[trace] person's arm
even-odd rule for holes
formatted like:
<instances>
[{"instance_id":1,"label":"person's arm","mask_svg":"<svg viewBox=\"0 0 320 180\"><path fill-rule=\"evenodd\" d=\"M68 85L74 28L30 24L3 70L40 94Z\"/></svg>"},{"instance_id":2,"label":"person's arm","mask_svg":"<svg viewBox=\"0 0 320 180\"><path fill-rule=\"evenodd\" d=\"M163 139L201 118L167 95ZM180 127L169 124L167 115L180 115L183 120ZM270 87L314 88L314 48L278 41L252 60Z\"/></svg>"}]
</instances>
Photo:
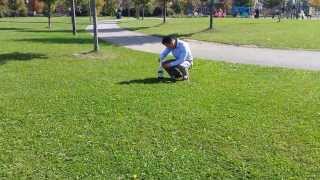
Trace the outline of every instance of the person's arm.
<instances>
[{"instance_id":1,"label":"person's arm","mask_svg":"<svg viewBox=\"0 0 320 180\"><path fill-rule=\"evenodd\" d=\"M187 48L184 44L180 51L178 57L175 58L177 59L169 64L170 67L178 65L182 63L186 60L187 56Z\"/></svg>"},{"instance_id":2,"label":"person's arm","mask_svg":"<svg viewBox=\"0 0 320 180\"><path fill-rule=\"evenodd\" d=\"M168 48L165 48L160 54L160 61L161 61L166 58L166 56L172 51Z\"/></svg>"}]
</instances>

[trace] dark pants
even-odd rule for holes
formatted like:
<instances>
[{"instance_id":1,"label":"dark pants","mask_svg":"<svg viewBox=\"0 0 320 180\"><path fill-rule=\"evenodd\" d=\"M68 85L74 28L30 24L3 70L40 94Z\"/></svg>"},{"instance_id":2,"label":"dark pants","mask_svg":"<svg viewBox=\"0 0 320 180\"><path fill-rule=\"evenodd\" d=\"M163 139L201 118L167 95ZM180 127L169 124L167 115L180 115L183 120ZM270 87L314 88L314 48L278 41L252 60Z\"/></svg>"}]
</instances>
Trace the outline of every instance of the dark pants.
<instances>
[{"instance_id":1,"label":"dark pants","mask_svg":"<svg viewBox=\"0 0 320 180\"><path fill-rule=\"evenodd\" d=\"M170 68L165 69L169 75L173 78L181 78L185 76L188 76L188 70L184 67L180 65L175 65L177 66L168 67ZM174 59L170 60L168 60L163 63L166 64L167 64L172 62L176 60Z\"/></svg>"}]
</instances>

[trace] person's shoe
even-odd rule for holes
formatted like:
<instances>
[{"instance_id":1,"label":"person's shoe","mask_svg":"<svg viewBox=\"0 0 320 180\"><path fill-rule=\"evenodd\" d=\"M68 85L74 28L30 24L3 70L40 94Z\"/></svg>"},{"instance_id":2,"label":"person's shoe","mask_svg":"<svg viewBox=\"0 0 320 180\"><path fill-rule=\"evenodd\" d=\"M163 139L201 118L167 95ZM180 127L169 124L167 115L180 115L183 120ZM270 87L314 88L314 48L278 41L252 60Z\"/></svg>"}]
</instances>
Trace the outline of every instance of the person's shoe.
<instances>
[{"instance_id":1,"label":"person's shoe","mask_svg":"<svg viewBox=\"0 0 320 180\"><path fill-rule=\"evenodd\" d=\"M189 80L189 77L187 76L183 76L183 80Z\"/></svg>"},{"instance_id":2,"label":"person's shoe","mask_svg":"<svg viewBox=\"0 0 320 180\"><path fill-rule=\"evenodd\" d=\"M189 72L188 68L182 67L181 65L180 70L182 73L182 79L184 80L188 80L189 78Z\"/></svg>"},{"instance_id":3,"label":"person's shoe","mask_svg":"<svg viewBox=\"0 0 320 180\"><path fill-rule=\"evenodd\" d=\"M170 80L173 82L175 82L177 80L175 76L170 76Z\"/></svg>"}]
</instances>

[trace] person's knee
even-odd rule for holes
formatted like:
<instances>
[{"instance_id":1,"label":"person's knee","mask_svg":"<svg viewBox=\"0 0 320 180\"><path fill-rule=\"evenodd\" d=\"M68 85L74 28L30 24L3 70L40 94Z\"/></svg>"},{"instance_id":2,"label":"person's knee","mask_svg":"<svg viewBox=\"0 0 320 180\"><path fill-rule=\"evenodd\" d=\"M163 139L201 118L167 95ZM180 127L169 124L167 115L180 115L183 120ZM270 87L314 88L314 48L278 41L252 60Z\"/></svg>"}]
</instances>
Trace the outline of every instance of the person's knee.
<instances>
[{"instance_id":1,"label":"person's knee","mask_svg":"<svg viewBox=\"0 0 320 180\"><path fill-rule=\"evenodd\" d=\"M171 69L171 65L170 67L169 63L164 64L162 65L164 69L168 71L169 70Z\"/></svg>"}]
</instances>

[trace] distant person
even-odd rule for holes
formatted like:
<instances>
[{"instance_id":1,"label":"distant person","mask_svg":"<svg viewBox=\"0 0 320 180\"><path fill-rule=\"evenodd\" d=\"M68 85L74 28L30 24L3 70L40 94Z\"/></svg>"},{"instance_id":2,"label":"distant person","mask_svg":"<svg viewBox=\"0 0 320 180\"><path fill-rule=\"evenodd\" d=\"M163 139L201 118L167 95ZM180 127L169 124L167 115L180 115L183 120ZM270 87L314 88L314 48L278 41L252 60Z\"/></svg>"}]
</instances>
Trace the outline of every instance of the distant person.
<instances>
[{"instance_id":1,"label":"distant person","mask_svg":"<svg viewBox=\"0 0 320 180\"><path fill-rule=\"evenodd\" d=\"M190 48L187 42L181 40L171 36L167 36L162 38L162 44L166 47L160 54L160 60L162 63L162 67L165 69L172 79L177 80L188 80L189 78L189 69L193 64L193 56L192 56ZM163 61L167 56L171 52L175 59L167 60L168 61Z\"/></svg>"},{"instance_id":2,"label":"distant person","mask_svg":"<svg viewBox=\"0 0 320 180\"><path fill-rule=\"evenodd\" d=\"M301 10L299 15L302 20L305 19L305 14L303 10Z\"/></svg>"},{"instance_id":3,"label":"distant person","mask_svg":"<svg viewBox=\"0 0 320 180\"><path fill-rule=\"evenodd\" d=\"M312 17L312 9L310 8L309 7L308 14L306 14L306 17L309 19L313 18Z\"/></svg>"},{"instance_id":4,"label":"distant person","mask_svg":"<svg viewBox=\"0 0 320 180\"><path fill-rule=\"evenodd\" d=\"M254 18L259 18L260 16L260 11L257 7L257 9L255 9L255 13Z\"/></svg>"},{"instance_id":5,"label":"distant person","mask_svg":"<svg viewBox=\"0 0 320 180\"><path fill-rule=\"evenodd\" d=\"M277 15L278 22L282 21L281 20L281 11L278 9L276 9L273 14L272 17L273 20Z\"/></svg>"},{"instance_id":6,"label":"distant person","mask_svg":"<svg viewBox=\"0 0 320 180\"><path fill-rule=\"evenodd\" d=\"M222 9L220 8L219 7L218 13L218 17L224 17L224 13Z\"/></svg>"},{"instance_id":7,"label":"distant person","mask_svg":"<svg viewBox=\"0 0 320 180\"><path fill-rule=\"evenodd\" d=\"M121 19L122 17L122 12L119 8L116 13L116 17L117 19Z\"/></svg>"}]
</instances>

